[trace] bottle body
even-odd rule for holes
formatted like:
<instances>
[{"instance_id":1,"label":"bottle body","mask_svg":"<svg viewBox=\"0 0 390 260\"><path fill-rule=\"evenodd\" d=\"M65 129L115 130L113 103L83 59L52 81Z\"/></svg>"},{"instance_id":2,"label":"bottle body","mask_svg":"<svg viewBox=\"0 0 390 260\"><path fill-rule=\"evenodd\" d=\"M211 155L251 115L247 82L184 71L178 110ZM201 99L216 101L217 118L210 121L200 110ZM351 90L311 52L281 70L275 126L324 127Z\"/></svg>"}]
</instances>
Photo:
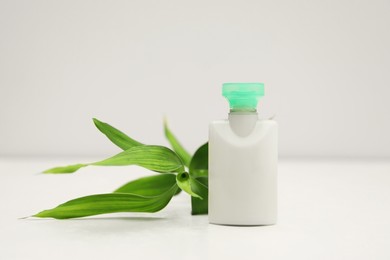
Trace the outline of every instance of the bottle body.
<instances>
[{"instance_id":1,"label":"bottle body","mask_svg":"<svg viewBox=\"0 0 390 260\"><path fill-rule=\"evenodd\" d=\"M276 223L277 211L277 166L278 154L277 150L278 134L278 127L276 122L272 120L258 120L256 115L229 115L229 120L216 121L211 123L209 129L209 222L215 224L238 225L270 225Z\"/></svg>"}]
</instances>

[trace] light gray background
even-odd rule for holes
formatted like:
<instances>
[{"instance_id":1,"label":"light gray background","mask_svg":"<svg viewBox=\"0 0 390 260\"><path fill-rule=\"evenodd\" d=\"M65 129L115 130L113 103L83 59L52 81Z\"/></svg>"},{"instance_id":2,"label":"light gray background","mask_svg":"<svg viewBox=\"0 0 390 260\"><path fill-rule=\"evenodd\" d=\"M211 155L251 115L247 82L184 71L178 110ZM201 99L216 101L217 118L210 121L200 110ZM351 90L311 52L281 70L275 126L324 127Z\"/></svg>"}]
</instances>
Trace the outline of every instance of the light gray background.
<instances>
[{"instance_id":1,"label":"light gray background","mask_svg":"<svg viewBox=\"0 0 390 260\"><path fill-rule=\"evenodd\" d=\"M226 117L228 106L220 95L222 82L258 81L266 83L266 95L259 107L262 117L275 116L280 125L280 156L372 157L390 157L390 151L390 49L390 0L340 1L181 1L133 1L60 1L0 0L0 156L27 155L47 156L90 155L106 155L119 151L94 129L91 118L96 117L112 124L142 142L153 144L166 144L162 131L162 117L166 115L174 132L191 151L207 140L208 121Z\"/></svg>"}]
</instances>

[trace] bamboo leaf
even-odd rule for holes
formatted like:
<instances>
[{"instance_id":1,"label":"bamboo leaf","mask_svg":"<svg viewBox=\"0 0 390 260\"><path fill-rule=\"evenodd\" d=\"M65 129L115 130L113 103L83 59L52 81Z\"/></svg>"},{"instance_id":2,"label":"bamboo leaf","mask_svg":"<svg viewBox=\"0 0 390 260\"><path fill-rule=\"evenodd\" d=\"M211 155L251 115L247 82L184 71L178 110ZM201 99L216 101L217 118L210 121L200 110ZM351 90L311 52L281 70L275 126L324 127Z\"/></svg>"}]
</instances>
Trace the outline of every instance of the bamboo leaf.
<instances>
[{"instance_id":1,"label":"bamboo leaf","mask_svg":"<svg viewBox=\"0 0 390 260\"><path fill-rule=\"evenodd\" d=\"M165 192L171 188L176 182L176 176L173 174L159 174L161 175L156 175L145 177L129 182L113 192L118 193L129 193L146 196L156 196L161 194Z\"/></svg>"},{"instance_id":2,"label":"bamboo leaf","mask_svg":"<svg viewBox=\"0 0 390 260\"><path fill-rule=\"evenodd\" d=\"M191 155L188 153L175 136L171 131L168 126L168 124L166 120L164 120L164 132L167 139L171 145L171 146L184 163L185 166L189 167L191 159Z\"/></svg>"},{"instance_id":3,"label":"bamboo leaf","mask_svg":"<svg viewBox=\"0 0 390 260\"><path fill-rule=\"evenodd\" d=\"M55 167L44 171L43 173L72 173L80 169L80 168L88 166L88 164L75 164L73 165L63 166L59 167Z\"/></svg>"},{"instance_id":4,"label":"bamboo leaf","mask_svg":"<svg viewBox=\"0 0 390 260\"><path fill-rule=\"evenodd\" d=\"M104 166L116 166L137 165L148 169L153 171L160 172L169 173L180 172L184 170L184 167L179 157L171 150L163 146L149 145L144 145L140 146L136 146L128 150L122 152L110 158L97 162L91 164L89 165Z\"/></svg>"},{"instance_id":5,"label":"bamboo leaf","mask_svg":"<svg viewBox=\"0 0 390 260\"><path fill-rule=\"evenodd\" d=\"M180 172L184 171L184 167L182 162L180 158L171 150L167 148L162 146L148 145L141 145L139 146L135 146L114 156L104 160L92 163L78 164L60 167L57 167L46 170L44 173L72 173L83 167L90 165L101 166L119 166L136 165L158 172L169 173Z\"/></svg>"},{"instance_id":6,"label":"bamboo leaf","mask_svg":"<svg viewBox=\"0 0 390 260\"><path fill-rule=\"evenodd\" d=\"M109 213L124 212L147 212L151 213L156 212L164 208L169 202L178 189L177 185L175 183L169 190L162 194L157 196L143 196L134 194L122 193L101 194L88 196L75 199L62 204L52 209L42 211L33 216L35 217L44 218L68 219Z\"/></svg>"},{"instance_id":7,"label":"bamboo leaf","mask_svg":"<svg viewBox=\"0 0 390 260\"><path fill-rule=\"evenodd\" d=\"M194 178L193 182L191 182L191 187L192 189L195 193L200 195L203 199L203 200L200 199L195 197L191 197L191 206L192 210L191 213L192 215L207 214L208 212L208 177L196 177L198 178Z\"/></svg>"},{"instance_id":8,"label":"bamboo leaf","mask_svg":"<svg viewBox=\"0 0 390 260\"><path fill-rule=\"evenodd\" d=\"M176 175L176 182L177 184L180 188L181 189L186 192L193 197L194 197L198 198L202 200L203 199L200 195L193 191L192 186L192 182L193 184L194 180L187 172L183 172Z\"/></svg>"},{"instance_id":9,"label":"bamboo leaf","mask_svg":"<svg viewBox=\"0 0 390 260\"><path fill-rule=\"evenodd\" d=\"M127 150L135 146L143 145L143 144L131 138L119 130L110 125L95 118L93 118L93 121L96 127L105 135L106 135L109 140L113 143L119 147L124 150Z\"/></svg>"},{"instance_id":10,"label":"bamboo leaf","mask_svg":"<svg viewBox=\"0 0 390 260\"><path fill-rule=\"evenodd\" d=\"M205 144L198 148L191 160L189 168L189 173L190 171L191 176L195 178L198 177L208 176L208 143L205 143Z\"/></svg>"},{"instance_id":11,"label":"bamboo leaf","mask_svg":"<svg viewBox=\"0 0 390 260\"><path fill-rule=\"evenodd\" d=\"M199 198L193 197L191 199L192 215L204 214L208 214L208 143L207 143L198 148L193 157L191 161L189 169L190 169L190 176L195 180L191 184L191 189L205 199L201 200Z\"/></svg>"}]
</instances>

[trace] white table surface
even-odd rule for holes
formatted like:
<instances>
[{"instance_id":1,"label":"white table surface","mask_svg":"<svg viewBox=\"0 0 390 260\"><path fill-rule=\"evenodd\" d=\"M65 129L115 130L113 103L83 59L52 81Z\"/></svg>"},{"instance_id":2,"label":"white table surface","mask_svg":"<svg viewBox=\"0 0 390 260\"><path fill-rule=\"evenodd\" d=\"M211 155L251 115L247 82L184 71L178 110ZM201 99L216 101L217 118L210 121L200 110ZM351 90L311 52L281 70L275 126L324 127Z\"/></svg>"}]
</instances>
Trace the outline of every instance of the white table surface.
<instances>
[{"instance_id":1,"label":"white table surface","mask_svg":"<svg viewBox=\"0 0 390 260\"><path fill-rule=\"evenodd\" d=\"M0 260L21 259L124 259L310 259L390 259L390 160L281 160L279 166L279 221L277 225L256 227L239 227L210 225L206 216L190 216L190 199L185 193L175 197L165 209L155 214L112 214L89 218L69 220L39 219L17 219L54 206L70 199L80 196L111 191L126 182L149 172L134 166L110 168L98 167L85 168L74 174L66 175L49 175L37 174L40 170L59 165L78 162L87 160L57 159L33 159L1 158L0 163Z\"/></svg>"}]
</instances>

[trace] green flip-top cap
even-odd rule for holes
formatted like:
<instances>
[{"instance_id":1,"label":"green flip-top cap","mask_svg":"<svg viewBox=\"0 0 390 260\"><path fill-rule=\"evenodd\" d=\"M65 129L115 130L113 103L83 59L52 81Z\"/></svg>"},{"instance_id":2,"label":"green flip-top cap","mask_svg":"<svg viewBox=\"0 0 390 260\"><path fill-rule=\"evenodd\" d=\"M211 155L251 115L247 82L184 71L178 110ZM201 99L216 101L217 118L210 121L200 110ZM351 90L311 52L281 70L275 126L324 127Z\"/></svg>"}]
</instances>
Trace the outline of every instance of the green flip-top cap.
<instances>
[{"instance_id":1,"label":"green flip-top cap","mask_svg":"<svg viewBox=\"0 0 390 260\"><path fill-rule=\"evenodd\" d=\"M230 111L256 111L257 105L260 98L264 96L264 83L223 83L222 94L228 100L230 107Z\"/></svg>"}]
</instances>

